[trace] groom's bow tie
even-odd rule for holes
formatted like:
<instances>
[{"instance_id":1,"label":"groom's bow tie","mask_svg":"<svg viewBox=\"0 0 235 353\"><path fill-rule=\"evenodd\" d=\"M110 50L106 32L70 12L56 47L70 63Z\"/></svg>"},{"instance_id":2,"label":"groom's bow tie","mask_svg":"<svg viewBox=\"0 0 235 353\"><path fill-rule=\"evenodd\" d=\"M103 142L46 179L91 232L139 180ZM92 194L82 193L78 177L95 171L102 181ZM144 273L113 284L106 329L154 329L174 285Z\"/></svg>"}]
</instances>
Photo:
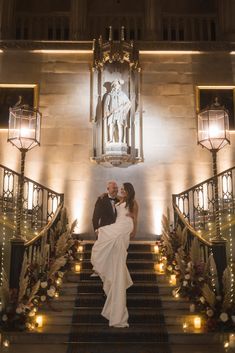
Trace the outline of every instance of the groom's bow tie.
<instances>
[{"instance_id":1,"label":"groom's bow tie","mask_svg":"<svg viewBox=\"0 0 235 353\"><path fill-rule=\"evenodd\" d=\"M116 201L116 198L113 198L109 197L109 200L114 201Z\"/></svg>"}]
</instances>

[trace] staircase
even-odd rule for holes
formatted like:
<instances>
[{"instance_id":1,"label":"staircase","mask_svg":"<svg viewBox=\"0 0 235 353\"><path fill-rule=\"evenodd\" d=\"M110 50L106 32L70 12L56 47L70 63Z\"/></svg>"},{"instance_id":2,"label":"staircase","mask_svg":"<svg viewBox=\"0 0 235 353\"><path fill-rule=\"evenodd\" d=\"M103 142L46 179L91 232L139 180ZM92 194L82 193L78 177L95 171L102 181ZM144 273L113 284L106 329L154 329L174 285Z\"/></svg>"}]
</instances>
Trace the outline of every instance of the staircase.
<instances>
[{"instance_id":1,"label":"staircase","mask_svg":"<svg viewBox=\"0 0 235 353\"><path fill-rule=\"evenodd\" d=\"M182 325L187 316L189 320L189 304L182 299L172 297L172 288L164 275L156 275L154 267L157 257L152 251L153 245L148 242L134 242L129 246L128 265L134 284L128 291L127 302L130 316L129 320L130 328L108 328L108 323L100 314L105 299L103 294L101 281L96 277L90 277L91 273L90 255L92 246L92 242L84 244L84 251L77 256L81 264L81 273L68 272L60 294L53 305L58 311L55 311L48 307L44 307L41 312L45 317L45 326L37 331L18 333L10 333L6 336L10 341L9 353L20 353L32 351L36 353L48 352L53 353L176 353L184 352L199 353L208 353L214 350L219 353L225 352L222 346L225 337L217 333L205 333L193 330L191 326L184 331Z\"/></svg>"}]
</instances>

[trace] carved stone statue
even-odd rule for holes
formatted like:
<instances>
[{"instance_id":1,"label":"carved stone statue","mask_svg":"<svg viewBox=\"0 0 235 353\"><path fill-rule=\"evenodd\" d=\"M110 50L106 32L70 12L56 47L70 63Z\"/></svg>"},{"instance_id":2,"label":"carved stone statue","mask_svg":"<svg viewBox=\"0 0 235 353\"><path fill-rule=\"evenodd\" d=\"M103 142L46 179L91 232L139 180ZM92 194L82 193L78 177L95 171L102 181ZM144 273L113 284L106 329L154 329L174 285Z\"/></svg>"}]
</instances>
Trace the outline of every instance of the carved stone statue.
<instances>
[{"instance_id":1,"label":"carved stone statue","mask_svg":"<svg viewBox=\"0 0 235 353\"><path fill-rule=\"evenodd\" d=\"M121 85L125 82L120 79L115 79L111 84L111 91L106 95L104 103L104 117L105 123L107 127L107 141L110 142L126 143L126 137L127 115L131 107L131 103L129 99L125 93L121 89Z\"/></svg>"}]
</instances>

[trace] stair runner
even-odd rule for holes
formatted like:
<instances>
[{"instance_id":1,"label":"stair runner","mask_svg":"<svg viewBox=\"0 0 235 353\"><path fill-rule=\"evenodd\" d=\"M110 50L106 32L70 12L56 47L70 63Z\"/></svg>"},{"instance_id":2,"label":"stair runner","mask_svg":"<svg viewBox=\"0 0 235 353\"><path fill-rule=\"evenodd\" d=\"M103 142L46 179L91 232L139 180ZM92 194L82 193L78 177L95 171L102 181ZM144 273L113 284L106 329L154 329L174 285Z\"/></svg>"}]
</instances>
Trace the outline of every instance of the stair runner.
<instances>
[{"instance_id":1,"label":"stair runner","mask_svg":"<svg viewBox=\"0 0 235 353\"><path fill-rule=\"evenodd\" d=\"M72 282L78 282L77 293L74 308L72 326L68 346L67 353L170 353L167 330L165 326L164 317L160 300L157 282L157 277L154 271L154 261L156 255L152 253L150 244L131 244L128 250L128 266L134 285L127 290L127 304L129 312L129 328L113 328L108 326L108 321L100 315L105 299L103 293L101 280L96 277L90 277L92 270L92 266L90 262L91 249L93 244L85 244L83 253L79 255L82 269L80 274L71 274L68 279Z\"/></svg>"}]
</instances>

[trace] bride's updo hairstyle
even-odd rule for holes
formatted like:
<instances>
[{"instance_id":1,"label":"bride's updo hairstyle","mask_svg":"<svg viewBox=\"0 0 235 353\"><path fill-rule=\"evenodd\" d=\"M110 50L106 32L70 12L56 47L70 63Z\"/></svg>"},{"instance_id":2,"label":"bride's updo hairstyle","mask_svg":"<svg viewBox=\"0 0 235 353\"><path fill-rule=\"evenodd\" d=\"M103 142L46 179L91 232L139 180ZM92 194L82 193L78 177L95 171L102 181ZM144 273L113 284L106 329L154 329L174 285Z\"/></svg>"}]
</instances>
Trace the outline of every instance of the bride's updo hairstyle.
<instances>
[{"instance_id":1,"label":"bride's updo hairstyle","mask_svg":"<svg viewBox=\"0 0 235 353\"><path fill-rule=\"evenodd\" d=\"M129 209L131 213L133 211L135 195L135 191L133 185L131 183L125 182L127 183L123 183L123 187L127 194L126 199L126 208L130 208Z\"/></svg>"}]
</instances>

